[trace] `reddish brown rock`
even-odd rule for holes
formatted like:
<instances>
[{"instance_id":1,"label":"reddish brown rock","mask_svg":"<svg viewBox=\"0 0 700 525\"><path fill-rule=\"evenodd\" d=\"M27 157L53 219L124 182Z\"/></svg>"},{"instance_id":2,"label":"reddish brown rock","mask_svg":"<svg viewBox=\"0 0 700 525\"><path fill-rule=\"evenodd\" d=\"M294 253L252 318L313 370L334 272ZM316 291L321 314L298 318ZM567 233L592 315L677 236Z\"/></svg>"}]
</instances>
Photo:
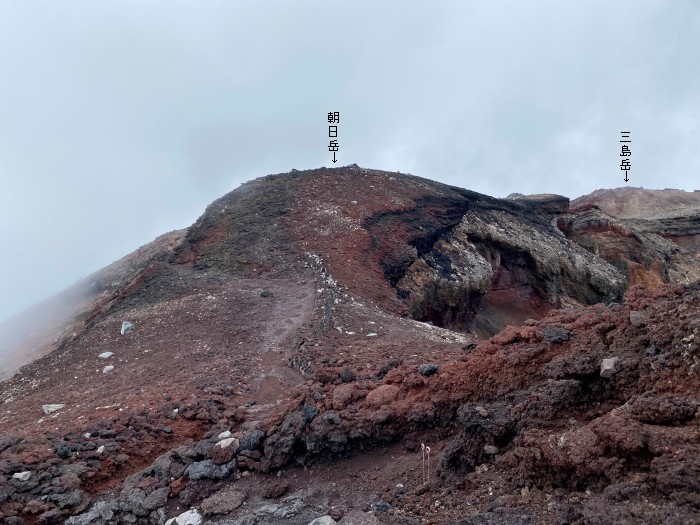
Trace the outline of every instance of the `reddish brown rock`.
<instances>
[{"instance_id":1,"label":"reddish brown rock","mask_svg":"<svg viewBox=\"0 0 700 525\"><path fill-rule=\"evenodd\" d=\"M287 492L289 488L289 484L285 482L279 481L268 484L263 491L263 496L266 498L273 499L278 498L282 496Z\"/></svg>"},{"instance_id":2,"label":"reddish brown rock","mask_svg":"<svg viewBox=\"0 0 700 525\"><path fill-rule=\"evenodd\" d=\"M335 410L340 410L346 407L347 405L361 397L356 384L353 383L347 384L340 385L334 388L332 398L332 405Z\"/></svg>"},{"instance_id":3,"label":"reddish brown rock","mask_svg":"<svg viewBox=\"0 0 700 525\"><path fill-rule=\"evenodd\" d=\"M212 462L215 464L222 464L227 463L232 460L239 446L239 439L231 437L221 440L215 444L212 450Z\"/></svg>"},{"instance_id":4,"label":"reddish brown rock","mask_svg":"<svg viewBox=\"0 0 700 525\"><path fill-rule=\"evenodd\" d=\"M378 387L368 393L365 402L366 406L377 407L382 407L395 401L398 397L399 389L396 385L385 384Z\"/></svg>"}]
</instances>

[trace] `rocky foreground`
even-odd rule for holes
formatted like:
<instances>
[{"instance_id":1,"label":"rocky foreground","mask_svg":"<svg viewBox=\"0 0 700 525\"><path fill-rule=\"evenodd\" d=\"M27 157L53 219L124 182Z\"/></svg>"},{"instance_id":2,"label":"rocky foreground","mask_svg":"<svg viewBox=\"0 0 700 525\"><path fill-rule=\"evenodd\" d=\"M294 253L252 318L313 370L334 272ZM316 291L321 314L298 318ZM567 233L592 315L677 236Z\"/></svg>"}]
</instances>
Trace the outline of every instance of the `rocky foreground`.
<instances>
[{"instance_id":1,"label":"rocky foreground","mask_svg":"<svg viewBox=\"0 0 700 525\"><path fill-rule=\"evenodd\" d=\"M700 523L700 437L699 433L700 289L695 283L696 231L681 225L670 235L653 223L633 223L607 214L590 204L569 209L567 199L555 196L492 198L419 178L353 167L292 173L253 181L212 204L192 228L162 238L85 281L71 329L32 350L41 356L2 383L0 394L0 521L10 524L69 524L166 523L258 524L480 523Z\"/></svg>"}]
</instances>

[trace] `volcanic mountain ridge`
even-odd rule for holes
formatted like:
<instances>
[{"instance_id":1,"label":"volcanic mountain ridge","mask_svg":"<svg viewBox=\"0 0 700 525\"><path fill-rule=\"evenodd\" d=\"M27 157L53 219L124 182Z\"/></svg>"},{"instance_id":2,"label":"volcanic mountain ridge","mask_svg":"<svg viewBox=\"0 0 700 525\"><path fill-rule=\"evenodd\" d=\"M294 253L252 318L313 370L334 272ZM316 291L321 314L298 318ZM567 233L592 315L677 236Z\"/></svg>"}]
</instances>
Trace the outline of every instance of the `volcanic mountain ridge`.
<instances>
[{"instance_id":1,"label":"volcanic mountain ridge","mask_svg":"<svg viewBox=\"0 0 700 525\"><path fill-rule=\"evenodd\" d=\"M0 392L0 518L9 523L71 524L162 523L190 508L206 516L206 523L306 523L325 514L342 523L685 523L698 522L698 330L698 236L693 217L630 219L614 217L592 202L569 208L567 198L546 195L498 199L412 176L353 167L298 171L253 180L210 205L194 226L162 237L80 283L59 298L72 315L48 316L48 328L21 342L5 372L31 361L3 382ZM134 329L120 333L124 320Z\"/></svg>"}]
</instances>

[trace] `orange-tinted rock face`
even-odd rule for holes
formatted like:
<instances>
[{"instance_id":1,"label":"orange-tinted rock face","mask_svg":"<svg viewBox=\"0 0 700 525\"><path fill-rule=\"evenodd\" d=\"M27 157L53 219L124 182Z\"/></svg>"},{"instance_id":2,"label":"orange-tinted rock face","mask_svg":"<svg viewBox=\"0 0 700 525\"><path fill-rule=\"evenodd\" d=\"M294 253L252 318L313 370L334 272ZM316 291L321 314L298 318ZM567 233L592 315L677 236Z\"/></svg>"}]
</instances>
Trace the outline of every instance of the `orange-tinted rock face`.
<instances>
[{"instance_id":1,"label":"orange-tinted rock face","mask_svg":"<svg viewBox=\"0 0 700 525\"><path fill-rule=\"evenodd\" d=\"M600 190L573 201L569 213L557 217L557 225L568 238L617 267L624 273L630 285L640 284L651 287L664 283L674 282L691 283L700 279L699 263L700 255L700 194L681 192L674 190L653 191L638 189L620 189L616 190Z\"/></svg>"}]
</instances>

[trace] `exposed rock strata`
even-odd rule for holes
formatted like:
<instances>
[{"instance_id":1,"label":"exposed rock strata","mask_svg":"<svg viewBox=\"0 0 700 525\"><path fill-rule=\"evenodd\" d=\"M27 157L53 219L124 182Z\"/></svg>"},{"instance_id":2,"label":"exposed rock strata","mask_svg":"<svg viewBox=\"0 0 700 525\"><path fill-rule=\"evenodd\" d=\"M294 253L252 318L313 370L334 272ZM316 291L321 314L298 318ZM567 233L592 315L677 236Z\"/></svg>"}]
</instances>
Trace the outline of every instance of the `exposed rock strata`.
<instances>
[{"instance_id":1,"label":"exposed rock strata","mask_svg":"<svg viewBox=\"0 0 700 525\"><path fill-rule=\"evenodd\" d=\"M692 286L633 287L622 297L628 281L655 284L691 273L694 262L676 239L693 237L691 223L618 221L591 207L562 213L564 201L556 196L500 200L416 177L352 167L285 174L253 181L212 204L190 229L139 251L102 275L71 336L57 341L57 350L23 368L0 390L0 518L7 523L59 523L69 516L73 524L162 523L191 507L245 523L351 516L376 514L389 523L410 523L416 519L445 523L693 522L698 515L698 444L699 288ZM421 442L432 449L423 481L419 464ZM101 353L109 351L115 372L103 375ZM124 319L134 320L134 332L122 337L118 329ZM44 415L41 405L60 402L62 408ZM504 329L481 343L467 329L487 335ZM601 363L614 359L610 372L601 377ZM632 263L641 265L644 279L635 280Z\"/></svg>"}]
</instances>

